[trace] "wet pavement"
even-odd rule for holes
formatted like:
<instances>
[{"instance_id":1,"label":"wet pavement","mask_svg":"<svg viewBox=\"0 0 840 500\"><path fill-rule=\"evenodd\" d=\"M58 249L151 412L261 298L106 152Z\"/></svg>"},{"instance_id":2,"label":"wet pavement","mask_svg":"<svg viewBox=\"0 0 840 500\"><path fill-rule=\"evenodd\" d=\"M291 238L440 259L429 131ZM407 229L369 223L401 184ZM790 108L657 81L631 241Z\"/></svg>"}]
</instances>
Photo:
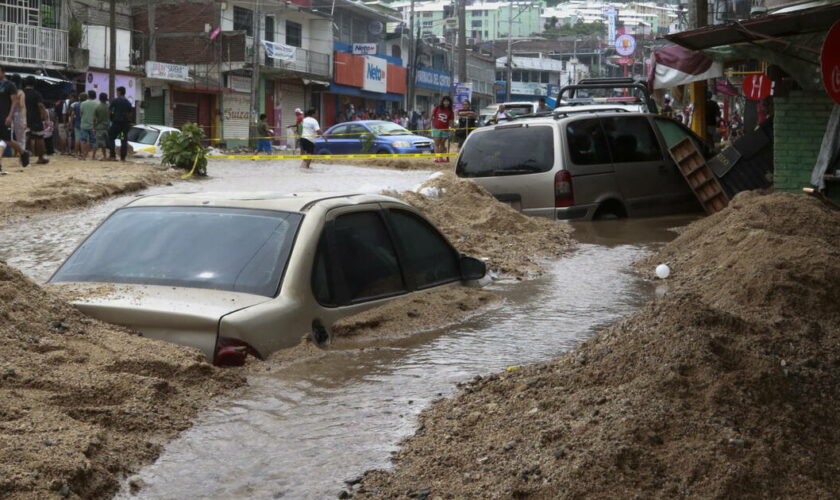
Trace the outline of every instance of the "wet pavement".
<instances>
[{"instance_id":1,"label":"wet pavement","mask_svg":"<svg viewBox=\"0 0 840 500\"><path fill-rule=\"evenodd\" d=\"M250 378L249 385L200 416L194 427L168 445L156 463L143 469L135 478L144 487L134 496L125 491L120 496L134 498L335 498L344 482L371 468L389 467L390 452L395 451L400 440L414 432L418 413L435 399L453 394L456 383L509 366L549 360L573 348L578 342L637 309L655 294L654 285L629 272L629 266L657 244L675 237L670 228L687 224L692 218L674 217L573 224L580 247L568 256L550 264L544 277L524 282L498 282L491 287L505 298L505 304L483 315L442 330L418 335L384 347L334 352L327 357L287 366L266 362L264 371ZM153 188L142 194L171 192L272 190L283 191L377 191L388 188L406 190L425 180L429 172L409 172L336 166L318 166L311 172L302 172L293 162L278 165L244 162L210 166L213 179ZM39 281L45 281L71 250L107 215L133 198L129 195L75 212L30 218L22 224L0 229L0 257Z\"/></svg>"}]
</instances>

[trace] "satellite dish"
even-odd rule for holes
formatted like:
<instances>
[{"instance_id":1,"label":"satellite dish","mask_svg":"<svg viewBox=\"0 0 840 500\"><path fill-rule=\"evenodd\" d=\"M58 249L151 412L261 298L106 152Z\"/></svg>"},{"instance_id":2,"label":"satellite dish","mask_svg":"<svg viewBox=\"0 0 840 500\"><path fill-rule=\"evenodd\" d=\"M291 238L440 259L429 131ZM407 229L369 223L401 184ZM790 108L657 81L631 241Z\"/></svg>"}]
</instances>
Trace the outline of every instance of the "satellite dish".
<instances>
[{"instance_id":1,"label":"satellite dish","mask_svg":"<svg viewBox=\"0 0 840 500\"><path fill-rule=\"evenodd\" d=\"M382 33L384 29L383 23L379 21L371 21L368 26L368 30L370 34L374 35L378 35Z\"/></svg>"}]
</instances>

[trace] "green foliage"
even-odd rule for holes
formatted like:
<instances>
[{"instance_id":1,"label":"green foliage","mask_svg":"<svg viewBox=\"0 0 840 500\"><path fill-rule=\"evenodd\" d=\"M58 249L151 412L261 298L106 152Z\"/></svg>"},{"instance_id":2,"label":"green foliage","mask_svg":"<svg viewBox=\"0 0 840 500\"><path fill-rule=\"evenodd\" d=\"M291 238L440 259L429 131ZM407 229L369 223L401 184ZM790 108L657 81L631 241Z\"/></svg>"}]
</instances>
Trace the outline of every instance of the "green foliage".
<instances>
[{"instance_id":1,"label":"green foliage","mask_svg":"<svg viewBox=\"0 0 840 500\"><path fill-rule=\"evenodd\" d=\"M361 148L361 153L367 153L373 148L375 140L375 136L370 133L365 133L360 136Z\"/></svg>"},{"instance_id":2,"label":"green foliage","mask_svg":"<svg viewBox=\"0 0 840 500\"><path fill-rule=\"evenodd\" d=\"M68 31L68 43L70 47L77 48L81 45L81 43L83 36L83 26L81 22L75 17L71 17L69 24Z\"/></svg>"},{"instance_id":3,"label":"green foliage","mask_svg":"<svg viewBox=\"0 0 840 500\"><path fill-rule=\"evenodd\" d=\"M188 123L181 128L181 132L170 134L161 141L162 154L162 164L177 168L191 171L198 155L195 173L200 176L205 176L207 163L206 155L208 150L203 144L205 138L203 130L199 125Z\"/></svg>"},{"instance_id":4,"label":"green foliage","mask_svg":"<svg viewBox=\"0 0 840 500\"><path fill-rule=\"evenodd\" d=\"M596 22L594 23L577 23L570 26L566 25L550 27L546 23L546 29L544 34L551 37L566 36L580 36L603 35L607 34L607 26L602 22Z\"/></svg>"}]
</instances>

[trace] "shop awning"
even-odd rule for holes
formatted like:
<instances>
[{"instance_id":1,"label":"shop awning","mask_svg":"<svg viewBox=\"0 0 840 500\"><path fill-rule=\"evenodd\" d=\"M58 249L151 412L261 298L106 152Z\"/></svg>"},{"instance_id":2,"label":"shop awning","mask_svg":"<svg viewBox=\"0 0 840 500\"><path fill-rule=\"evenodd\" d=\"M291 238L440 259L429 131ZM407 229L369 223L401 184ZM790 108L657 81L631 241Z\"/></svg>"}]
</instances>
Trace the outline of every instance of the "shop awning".
<instances>
[{"instance_id":1,"label":"shop awning","mask_svg":"<svg viewBox=\"0 0 840 500\"><path fill-rule=\"evenodd\" d=\"M810 8L786 13L769 15L761 17L691 30L664 36L667 40L692 50L700 50L727 45L764 41L787 36L826 31L836 22L840 19L840 3Z\"/></svg>"}]
</instances>

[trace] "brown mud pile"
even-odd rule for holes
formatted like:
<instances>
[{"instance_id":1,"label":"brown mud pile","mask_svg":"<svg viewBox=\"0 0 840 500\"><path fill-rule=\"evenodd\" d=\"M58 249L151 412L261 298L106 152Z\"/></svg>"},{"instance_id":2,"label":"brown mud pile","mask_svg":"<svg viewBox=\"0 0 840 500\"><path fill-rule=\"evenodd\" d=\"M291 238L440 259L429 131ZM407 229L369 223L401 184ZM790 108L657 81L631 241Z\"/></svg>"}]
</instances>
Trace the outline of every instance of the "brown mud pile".
<instances>
[{"instance_id":1,"label":"brown mud pile","mask_svg":"<svg viewBox=\"0 0 840 500\"><path fill-rule=\"evenodd\" d=\"M8 175L0 176L0 222L9 217L84 206L94 201L117 195L139 191L153 185L161 184L178 179L178 172L155 165L134 163L83 161L55 157L47 166L33 164L26 168L20 168L15 162L5 161L3 169Z\"/></svg>"},{"instance_id":2,"label":"brown mud pile","mask_svg":"<svg viewBox=\"0 0 840 500\"><path fill-rule=\"evenodd\" d=\"M331 351L387 345L401 340L414 334L442 329L483 313L501 303L501 297L495 293L484 289L458 286L425 291L394 300L355 315L337 321L331 331L332 336L330 344L324 348L316 346L309 335L304 336L298 346L272 354L268 360L273 363L288 364L328 356ZM254 369L261 370L260 363L255 363Z\"/></svg>"},{"instance_id":3,"label":"brown mud pile","mask_svg":"<svg viewBox=\"0 0 840 500\"><path fill-rule=\"evenodd\" d=\"M198 351L141 337L127 330L88 318L54 294L44 290L0 261L0 401L0 497L29 498L67 497L74 498L106 498L117 492L120 478L159 456L163 444L191 425L191 419L216 396L245 382L240 375L212 368Z\"/></svg>"},{"instance_id":4,"label":"brown mud pile","mask_svg":"<svg viewBox=\"0 0 840 500\"><path fill-rule=\"evenodd\" d=\"M692 225L647 264L670 262L675 273L671 292L556 361L496 374L467 383L456 398L438 402L423 414L419 431L404 443L393 472L372 471L352 490L355 498L733 498L831 498L840 490L840 408L840 319L836 302L840 296L840 215L801 195L739 196L727 210Z\"/></svg>"},{"instance_id":5,"label":"brown mud pile","mask_svg":"<svg viewBox=\"0 0 840 500\"><path fill-rule=\"evenodd\" d=\"M540 260L558 256L570 249L573 243L569 226L551 220L527 216L505 204L498 201L486 190L472 181L457 178L453 173L447 172L424 183L422 187L437 190L437 196L427 196L414 192L388 193L405 201L422 211L450 240L458 250L470 256L487 259L488 268L502 274L521 278L540 273Z\"/></svg>"}]
</instances>

